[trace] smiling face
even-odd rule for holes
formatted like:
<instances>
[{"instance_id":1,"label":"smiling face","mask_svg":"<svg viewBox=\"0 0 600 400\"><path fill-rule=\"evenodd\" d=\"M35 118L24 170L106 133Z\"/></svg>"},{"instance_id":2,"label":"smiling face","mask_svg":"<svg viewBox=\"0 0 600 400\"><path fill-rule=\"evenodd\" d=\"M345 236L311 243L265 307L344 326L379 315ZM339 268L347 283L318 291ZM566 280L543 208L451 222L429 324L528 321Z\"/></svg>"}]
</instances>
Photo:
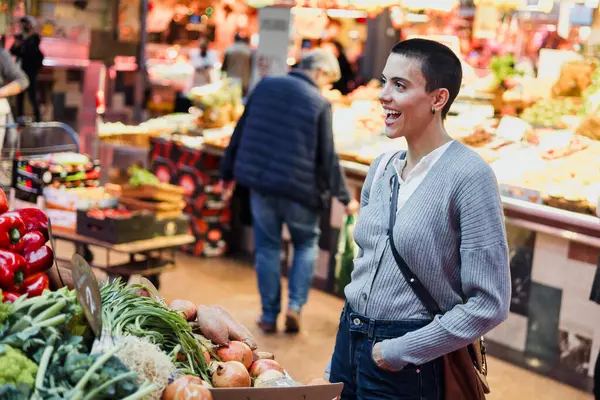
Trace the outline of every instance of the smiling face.
<instances>
[{"instance_id":1,"label":"smiling face","mask_svg":"<svg viewBox=\"0 0 600 400\"><path fill-rule=\"evenodd\" d=\"M436 115L432 114L432 108L439 107L439 99L437 99L437 91L427 92L426 87L426 80L421 70L421 61L416 58L407 57L403 55L392 53L388 59L382 74L382 88L379 98L385 114L386 135L390 138L409 137L422 131L435 117L440 118L439 111Z\"/></svg>"}]
</instances>

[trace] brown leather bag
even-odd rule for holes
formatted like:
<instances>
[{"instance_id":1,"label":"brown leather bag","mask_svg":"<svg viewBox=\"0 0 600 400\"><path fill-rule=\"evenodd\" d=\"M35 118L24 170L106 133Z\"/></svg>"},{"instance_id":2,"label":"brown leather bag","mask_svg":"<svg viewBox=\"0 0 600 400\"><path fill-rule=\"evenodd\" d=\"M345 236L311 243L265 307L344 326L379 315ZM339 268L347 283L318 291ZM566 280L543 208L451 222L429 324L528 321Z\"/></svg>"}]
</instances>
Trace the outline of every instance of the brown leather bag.
<instances>
[{"instance_id":1,"label":"brown leather bag","mask_svg":"<svg viewBox=\"0 0 600 400\"><path fill-rule=\"evenodd\" d=\"M487 368L486 353L483 338L480 338L470 345L443 356L444 370L445 392L444 397L448 400L485 400L485 394L491 393L487 379ZM388 235L391 249L397 264L406 281L432 317L443 314L443 311L419 279L410 269L395 247L392 232L395 224L399 183L396 175L394 175L390 213Z\"/></svg>"}]
</instances>

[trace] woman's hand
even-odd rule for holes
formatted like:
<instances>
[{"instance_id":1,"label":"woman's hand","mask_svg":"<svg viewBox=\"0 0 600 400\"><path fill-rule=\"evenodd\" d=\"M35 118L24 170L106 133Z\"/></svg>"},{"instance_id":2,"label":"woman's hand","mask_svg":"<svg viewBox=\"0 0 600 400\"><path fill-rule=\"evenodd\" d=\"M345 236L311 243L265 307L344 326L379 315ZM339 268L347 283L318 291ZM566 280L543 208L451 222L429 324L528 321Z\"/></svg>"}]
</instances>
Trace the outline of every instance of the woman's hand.
<instances>
[{"instance_id":1,"label":"woman's hand","mask_svg":"<svg viewBox=\"0 0 600 400\"><path fill-rule=\"evenodd\" d=\"M376 343L373 348L372 356L375 363L379 368L390 371L394 371L383 359L383 357L381 347L381 343Z\"/></svg>"}]
</instances>

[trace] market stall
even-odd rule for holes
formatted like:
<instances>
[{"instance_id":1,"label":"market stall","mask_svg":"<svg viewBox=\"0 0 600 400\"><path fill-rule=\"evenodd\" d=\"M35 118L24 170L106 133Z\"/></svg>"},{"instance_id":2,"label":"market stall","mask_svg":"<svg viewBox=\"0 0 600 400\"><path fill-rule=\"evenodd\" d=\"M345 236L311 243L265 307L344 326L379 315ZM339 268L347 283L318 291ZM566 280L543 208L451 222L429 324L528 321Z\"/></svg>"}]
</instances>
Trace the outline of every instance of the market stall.
<instances>
[{"instance_id":1,"label":"market stall","mask_svg":"<svg viewBox=\"0 0 600 400\"><path fill-rule=\"evenodd\" d=\"M0 361L19 368L5 369L0 384L1 398L38 399L64 398L73 399L186 399L191 400L228 399L274 399L282 396L295 396L307 399L330 399L339 396L342 384L329 384L320 379L312 380L305 385L295 381L275 359L273 354L263 351L248 330L234 319L225 308L217 306L195 305L187 300L175 300L168 305L151 283L142 279L142 283L128 285L119 279L99 283L86 261L78 255L74 255L66 267L59 268L54 258L54 237L48 217L38 209L20 209L8 212L6 196L0 190L0 223L11 226L11 233L0 245L3 273L0 282Z\"/></svg>"}]
</instances>

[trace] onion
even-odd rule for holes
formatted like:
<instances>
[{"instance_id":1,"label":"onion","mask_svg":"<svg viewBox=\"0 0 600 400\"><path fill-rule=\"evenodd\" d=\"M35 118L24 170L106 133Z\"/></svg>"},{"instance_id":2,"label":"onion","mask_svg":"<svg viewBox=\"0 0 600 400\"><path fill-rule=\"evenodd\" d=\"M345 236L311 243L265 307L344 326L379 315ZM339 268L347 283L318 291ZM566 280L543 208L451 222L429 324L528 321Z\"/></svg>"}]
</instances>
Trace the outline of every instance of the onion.
<instances>
[{"instance_id":1,"label":"onion","mask_svg":"<svg viewBox=\"0 0 600 400\"><path fill-rule=\"evenodd\" d=\"M170 304L169 308L176 311L183 312L184 316L187 321L191 321L195 319L197 310L195 305L191 302L186 300L175 300Z\"/></svg>"},{"instance_id":2,"label":"onion","mask_svg":"<svg viewBox=\"0 0 600 400\"><path fill-rule=\"evenodd\" d=\"M225 363L220 363L212 377L212 383L215 388L217 388L251 387L251 379L247 369L242 363L235 361L230 361Z\"/></svg>"},{"instance_id":3,"label":"onion","mask_svg":"<svg viewBox=\"0 0 600 400\"><path fill-rule=\"evenodd\" d=\"M217 356L224 362L232 361L236 361L240 362L248 369L252 366L253 362L253 358L252 351L249 346L244 343L237 341L232 341L227 345L219 348L216 352Z\"/></svg>"},{"instance_id":4,"label":"onion","mask_svg":"<svg viewBox=\"0 0 600 400\"><path fill-rule=\"evenodd\" d=\"M267 382L283 378L284 374L276 370L269 370L262 374L255 380L254 385L255 388L266 387Z\"/></svg>"},{"instance_id":5,"label":"onion","mask_svg":"<svg viewBox=\"0 0 600 400\"><path fill-rule=\"evenodd\" d=\"M205 382L201 379L195 376L190 375L186 375L177 379L167 386L167 387L163 394L163 400L176 400L180 398L179 395L182 389L189 385L198 385L200 386L205 385Z\"/></svg>"},{"instance_id":6,"label":"onion","mask_svg":"<svg viewBox=\"0 0 600 400\"><path fill-rule=\"evenodd\" d=\"M261 359L255 362L254 362L250 369L250 376L255 379L264 373L270 370L275 370L280 372L283 374L285 373L284 369L277 362L273 360L265 359Z\"/></svg>"},{"instance_id":7,"label":"onion","mask_svg":"<svg viewBox=\"0 0 600 400\"><path fill-rule=\"evenodd\" d=\"M212 400L213 398L210 391L207 387L196 384L189 384L181 389L177 394L175 400Z\"/></svg>"}]
</instances>

